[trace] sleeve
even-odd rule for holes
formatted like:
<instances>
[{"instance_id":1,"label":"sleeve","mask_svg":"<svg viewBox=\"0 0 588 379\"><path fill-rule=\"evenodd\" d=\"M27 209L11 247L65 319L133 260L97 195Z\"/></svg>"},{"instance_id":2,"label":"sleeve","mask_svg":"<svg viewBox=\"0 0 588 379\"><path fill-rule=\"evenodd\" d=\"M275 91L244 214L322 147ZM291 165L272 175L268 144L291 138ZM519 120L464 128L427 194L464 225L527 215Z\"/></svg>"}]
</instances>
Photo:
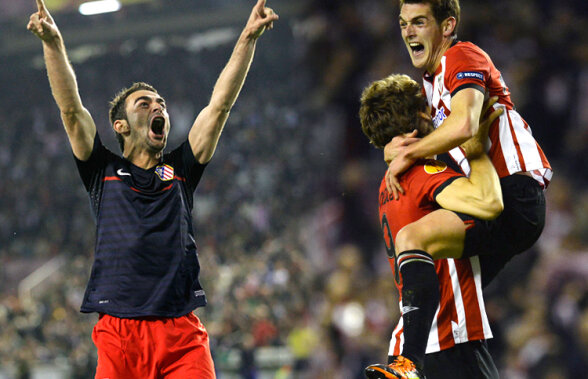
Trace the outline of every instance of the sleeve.
<instances>
[{"instance_id":1,"label":"sleeve","mask_svg":"<svg viewBox=\"0 0 588 379\"><path fill-rule=\"evenodd\" d=\"M91 155L86 161L82 161L74 157L78 170L80 176L87 191L90 192L96 182L102 174L104 166L105 166L107 150L102 143L97 132L94 139L94 143Z\"/></svg>"},{"instance_id":2,"label":"sleeve","mask_svg":"<svg viewBox=\"0 0 588 379\"><path fill-rule=\"evenodd\" d=\"M195 158L188 140L187 140L169 154L174 166L174 167L180 169L180 174L185 178L187 187L191 194L194 192L202 176L207 164L200 164Z\"/></svg>"},{"instance_id":3,"label":"sleeve","mask_svg":"<svg viewBox=\"0 0 588 379\"><path fill-rule=\"evenodd\" d=\"M103 179L104 177L109 153L112 154L105 148L100 139L98 133L96 133L92 152L88 160L84 161L79 160L74 156L79 173L90 199L90 203L93 214L96 220L99 211L104 183Z\"/></svg>"},{"instance_id":4,"label":"sleeve","mask_svg":"<svg viewBox=\"0 0 588 379\"><path fill-rule=\"evenodd\" d=\"M452 97L461 90L467 88L473 88L485 93L487 85L486 84L491 75L491 66L489 58L482 50L474 48L476 46L462 45L458 44L449 50L446 56L446 66L444 82Z\"/></svg>"}]
</instances>

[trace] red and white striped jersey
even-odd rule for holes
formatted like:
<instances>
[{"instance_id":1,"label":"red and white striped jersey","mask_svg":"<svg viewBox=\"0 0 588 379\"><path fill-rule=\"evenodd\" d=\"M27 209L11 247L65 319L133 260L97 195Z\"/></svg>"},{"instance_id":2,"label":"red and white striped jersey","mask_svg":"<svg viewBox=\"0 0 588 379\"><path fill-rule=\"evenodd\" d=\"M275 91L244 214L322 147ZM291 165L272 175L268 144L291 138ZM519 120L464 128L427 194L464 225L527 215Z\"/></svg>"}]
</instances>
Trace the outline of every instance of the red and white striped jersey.
<instances>
[{"instance_id":1,"label":"red and white striped jersey","mask_svg":"<svg viewBox=\"0 0 588 379\"><path fill-rule=\"evenodd\" d=\"M483 300L479 259L475 256L467 259L444 259L434 261L440 285L440 302L429 335L426 353L431 353L450 348L457 344L475 340L490 339L492 335ZM420 160L400 177L400 182L406 193L397 200L393 200L386 187L385 178L382 180L379 192L379 212L383 234L390 264L400 296L399 308L402 312L402 279L399 274L394 251L394 241L399 230L440 207L435 201L435 197L456 178L463 176L454 171L443 162L432 160ZM402 318L394 331L391 338L389 355L401 355L404 340Z\"/></svg>"},{"instance_id":2,"label":"red and white striped jersey","mask_svg":"<svg viewBox=\"0 0 588 379\"><path fill-rule=\"evenodd\" d=\"M440 304L435 315L429 334L426 350L426 354L437 352L451 348L457 344L478 340L489 339L493 337L488 318L486 314L482 291L480 266L478 257L474 256L467 259L444 259L434 261L440 285ZM401 355L404 340L403 329L403 321L402 316L392 334L388 355ZM402 311L402 303L400 299L399 306Z\"/></svg>"},{"instance_id":3,"label":"red and white striped jersey","mask_svg":"<svg viewBox=\"0 0 588 379\"><path fill-rule=\"evenodd\" d=\"M494 122L489 131L489 147L488 154L493 162L498 174L501 178L519 172L528 172L545 188L551 179L552 171L549 163L544 153L532 135L531 128L515 109L510 97L510 92L503 79L500 72L494 65L490 57L479 47L469 42L458 42L446 51L439 66L433 75L424 74L423 79L423 90L431 109L431 116L436 129L451 114L451 98L460 90L466 88L477 88L488 96L498 96L499 100L494 106L495 110L502 106L505 110L502 115ZM448 153L459 164L465 174L469 174L469 165L461 148L457 146Z\"/></svg>"}]
</instances>

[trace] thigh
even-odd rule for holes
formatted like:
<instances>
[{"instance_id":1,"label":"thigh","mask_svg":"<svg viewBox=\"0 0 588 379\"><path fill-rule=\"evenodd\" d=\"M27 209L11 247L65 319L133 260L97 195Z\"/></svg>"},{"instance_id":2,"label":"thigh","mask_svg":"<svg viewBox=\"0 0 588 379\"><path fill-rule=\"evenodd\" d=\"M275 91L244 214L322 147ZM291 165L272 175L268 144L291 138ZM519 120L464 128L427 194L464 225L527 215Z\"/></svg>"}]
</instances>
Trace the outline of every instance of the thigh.
<instances>
[{"instance_id":1,"label":"thigh","mask_svg":"<svg viewBox=\"0 0 588 379\"><path fill-rule=\"evenodd\" d=\"M170 379L183 379L187 378L212 379L216 378L209 342L208 334L204 326L195 314L190 314L170 320L174 324L165 329L165 335L161 335L161 340L159 353L162 357L162 367L161 372L163 378Z\"/></svg>"},{"instance_id":2,"label":"thigh","mask_svg":"<svg viewBox=\"0 0 588 379\"><path fill-rule=\"evenodd\" d=\"M542 233L545 222L546 207L544 193L539 184L529 177L518 175L513 175L507 180L503 179L501 183L503 187L503 195L505 207L504 211L500 218L501 222L494 235L497 241L501 241L495 248L492 254L479 256L482 273L482 281L485 288L492 280L513 257L530 249Z\"/></svg>"},{"instance_id":3,"label":"thigh","mask_svg":"<svg viewBox=\"0 0 588 379\"><path fill-rule=\"evenodd\" d=\"M98 361L97 365L95 379L121 379L137 377L152 378L156 377L155 366L152 361L141 358L148 355L141 352L139 346L135 346L127 336L133 333L126 324L127 320L114 317L107 315L101 315L99 320L93 329L92 338L97 348Z\"/></svg>"},{"instance_id":4,"label":"thigh","mask_svg":"<svg viewBox=\"0 0 588 379\"><path fill-rule=\"evenodd\" d=\"M462 254L466 232L466 226L457 214L451 211L443 209L439 209L428 214L401 229L396 237L395 244L398 253L403 251L415 249L424 250L435 259L448 258L460 258Z\"/></svg>"},{"instance_id":5,"label":"thigh","mask_svg":"<svg viewBox=\"0 0 588 379\"><path fill-rule=\"evenodd\" d=\"M488 351L487 345L485 341L472 341L457 345L452 348L435 353L425 355L424 369L427 379L444 379L448 378L457 379L498 379L499 375L493 360Z\"/></svg>"},{"instance_id":6,"label":"thigh","mask_svg":"<svg viewBox=\"0 0 588 379\"><path fill-rule=\"evenodd\" d=\"M543 231L545 220L546 206L544 192L538 183L533 179L529 177L520 175L512 175L501 180L501 185L503 188L504 210L502 218L504 218L502 228L499 232L510 236L509 242L511 242L516 253L522 252L530 248L537 240Z\"/></svg>"},{"instance_id":7,"label":"thigh","mask_svg":"<svg viewBox=\"0 0 588 379\"><path fill-rule=\"evenodd\" d=\"M526 176L520 175L512 175L509 177L501 179L504 203L504 210L500 216L494 220L480 220L466 214L458 214L465 222L469 222L471 227L467 230L464 245L464 256L478 255L482 256L489 255L485 261L507 260L531 247L538 239L543 229L545 221L545 199L542 189L536 181Z\"/></svg>"}]
</instances>

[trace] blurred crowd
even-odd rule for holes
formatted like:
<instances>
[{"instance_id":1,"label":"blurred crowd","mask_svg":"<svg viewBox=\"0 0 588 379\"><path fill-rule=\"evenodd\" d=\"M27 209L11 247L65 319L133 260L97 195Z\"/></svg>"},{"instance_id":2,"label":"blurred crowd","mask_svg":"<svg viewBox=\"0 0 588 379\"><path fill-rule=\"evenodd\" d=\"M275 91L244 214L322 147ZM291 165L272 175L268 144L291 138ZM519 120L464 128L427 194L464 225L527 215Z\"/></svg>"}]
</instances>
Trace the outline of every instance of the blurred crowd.
<instances>
[{"instance_id":1,"label":"blurred crowd","mask_svg":"<svg viewBox=\"0 0 588 379\"><path fill-rule=\"evenodd\" d=\"M379 231L377 215L377 189L385 168L381 152L370 146L361 132L357 116L359 93L371 81L399 71L418 79L420 74L412 68L397 28L398 3L391 0L310 1L305 13L276 23L276 28L261 39L250 74L226 127L217 150L196 192L194 215L203 282L210 304L196 312L209 331L217 369L230 366L230 351L239 351L238 374L244 378L259 378L257 352L266 347L287 347L291 358L277 361L275 378L361 378L364 365L386 359L390 333L398 318L397 296ZM532 250L514 259L484 295L495 338L490 341L490 349L503 378L581 378L588 369L588 83L588 5L580 1L498 1L482 3L462 0L462 22L457 37L475 42L490 54L508 82L517 108L529 123L555 169L554 178L546 193L548 201L547 224L542 237ZM1 101L0 180L0 371L9 369L19 378L29 378L32 368L41 364L68 365L72 378L92 378L97 356L90 335L97 316L78 313L92 261L94 226L88 202L41 65L8 60L0 72ZM108 100L122 87L140 80L153 84L168 101L172 126L169 147L180 144L199 109L204 107L240 28L236 26L228 40L197 51L177 38L113 43L74 62L83 101L94 117L104 143L114 151L119 151L107 118ZM55 269L33 284L23 278L39 267Z\"/></svg>"}]
</instances>

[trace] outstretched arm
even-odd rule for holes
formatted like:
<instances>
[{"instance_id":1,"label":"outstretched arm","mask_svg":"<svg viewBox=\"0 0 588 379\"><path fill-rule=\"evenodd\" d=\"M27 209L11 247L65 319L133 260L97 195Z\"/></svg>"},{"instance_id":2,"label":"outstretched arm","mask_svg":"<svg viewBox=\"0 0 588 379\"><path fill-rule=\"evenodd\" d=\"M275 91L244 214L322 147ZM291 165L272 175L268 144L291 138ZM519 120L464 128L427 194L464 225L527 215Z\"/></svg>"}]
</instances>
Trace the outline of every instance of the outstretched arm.
<instances>
[{"instance_id":1,"label":"outstretched arm","mask_svg":"<svg viewBox=\"0 0 588 379\"><path fill-rule=\"evenodd\" d=\"M62 36L54 21L46 7L43 0L36 0L38 11L31 15L27 29L42 40L43 44L44 58L52 93L61 113L61 117L69 139L74 155L81 160L87 160L91 154L96 127L90 114L83 106L80 98L74 71L68 59Z\"/></svg>"},{"instance_id":2,"label":"outstretched arm","mask_svg":"<svg viewBox=\"0 0 588 379\"><path fill-rule=\"evenodd\" d=\"M252 61L257 40L265 30L273 28L273 22L279 18L272 9L265 7L266 0L258 0L251 13L246 25L239 38L227 64L221 73L215 85L210 102L200 113L196 119L189 133L189 141L196 160L202 164L207 163L212 158L225 123L242 87Z\"/></svg>"}]
</instances>

